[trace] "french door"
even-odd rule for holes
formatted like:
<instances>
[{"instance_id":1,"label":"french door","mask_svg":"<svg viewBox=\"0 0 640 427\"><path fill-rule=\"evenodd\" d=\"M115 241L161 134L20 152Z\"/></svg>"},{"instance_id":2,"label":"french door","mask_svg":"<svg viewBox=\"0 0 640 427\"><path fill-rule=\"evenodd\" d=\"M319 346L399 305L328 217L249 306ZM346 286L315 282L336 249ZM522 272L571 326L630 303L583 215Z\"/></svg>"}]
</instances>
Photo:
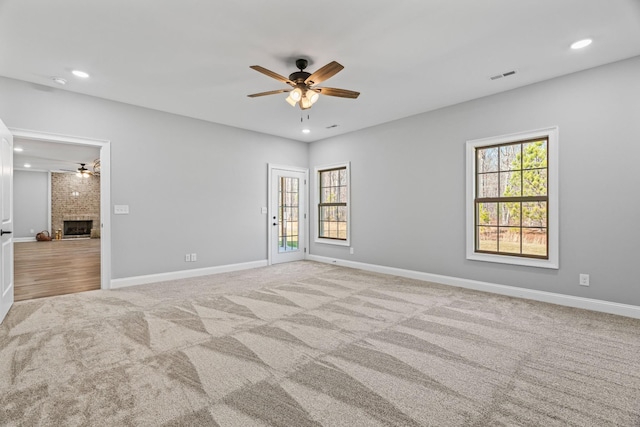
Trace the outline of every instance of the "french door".
<instances>
[{"instance_id":1,"label":"french door","mask_svg":"<svg viewBox=\"0 0 640 427\"><path fill-rule=\"evenodd\" d=\"M307 174L306 170L295 168L290 169L277 167L270 167L270 210L269 214L270 242L270 264L295 261L304 259L306 250L306 212Z\"/></svg>"}]
</instances>

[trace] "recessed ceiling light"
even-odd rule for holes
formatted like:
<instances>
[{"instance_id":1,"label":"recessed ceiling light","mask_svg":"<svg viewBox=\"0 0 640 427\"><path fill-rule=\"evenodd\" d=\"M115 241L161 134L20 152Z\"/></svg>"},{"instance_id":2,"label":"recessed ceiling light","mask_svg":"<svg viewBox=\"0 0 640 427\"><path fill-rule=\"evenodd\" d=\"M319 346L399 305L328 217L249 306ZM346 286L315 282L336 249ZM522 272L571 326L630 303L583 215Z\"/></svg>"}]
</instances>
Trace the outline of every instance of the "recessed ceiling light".
<instances>
[{"instance_id":1,"label":"recessed ceiling light","mask_svg":"<svg viewBox=\"0 0 640 427\"><path fill-rule=\"evenodd\" d=\"M571 49L581 49L588 46L592 43L592 39L585 39L574 42L572 45L571 43Z\"/></svg>"},{"instance_id":2,"label":"recessed ceiling light","mask_svg":"<svg viewBox=\"0 0 640 427\"><path fill-rule=\"evenodd\" d=\"M73 70L72 73L74 75L77 77L84 78L88 78L89 76L90 75L86 72L79 70Z\"/></svg>"},{"instance_id":3,"label":"recessed ceiling light","mask_svg":"<svg viewBox=\"0 0 640 427\"><path fill-rule=\"evenodd\" d=\"M14 151L17 152L23 152L24 150L23 148L19 147L14 147Z\"/></svg>"},{"instance_id":4,"label":"recessed ceiling light","mask_svg":"<svg viewBox=\"0 0 640 427\"><path fill-rule=\"evenodd\" d=\"M26 168L30 168L31 166L31 164L25 163L24 166Z\"/></svg>"},{"instance_id":5,"label":"recessed ceiling light","mask_svg":"<svg viewBox=\"0 0 640 427\"><path fill-rule=\"evenodd\" d=\"M65 85L67 82L67 80L63 78L59 77L53 77L52 80L56 83L60 85Z\"/></svg>"},{"instance_id":6,"label":"recessed ceiling light","mask_svg":"<svg viewBox=\"0 0 640 427\"><path fill-rule=\"evenodd\" d=\"M310 129L303 129L302 132L306 134L310 133L311 132Z\"/></svg>"}]
</instances>

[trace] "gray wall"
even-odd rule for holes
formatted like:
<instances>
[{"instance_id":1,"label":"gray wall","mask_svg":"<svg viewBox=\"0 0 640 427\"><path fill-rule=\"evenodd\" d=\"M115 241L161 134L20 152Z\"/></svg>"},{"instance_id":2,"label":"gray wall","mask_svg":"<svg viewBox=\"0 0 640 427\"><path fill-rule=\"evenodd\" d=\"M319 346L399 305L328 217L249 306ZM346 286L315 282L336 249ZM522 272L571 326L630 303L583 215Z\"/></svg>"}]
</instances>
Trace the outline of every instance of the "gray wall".
<instances>
[{"instance_id":1,"label":"gray wall","mask_svg":"<svg viewBox=\"0 0 640 427\"><path fill-rule=\"evenodd\" d=\"M637 196L640 180L635 172L640 153L640 79L640 56L632 59L310 144L306 144L4 78L0 78L0 117L9 127L112 140L112 204L130 204L129 216L112 216L113 278L118 278L267 259L267 222L259 207L267 206L267 162L312 167L351 160L352 174L352 256L346 248L311 243L312 254L597 299L640 305L634 264L640 257L640 202ZM560 128L560 270L549 270L469 261L465 259L464 211L465 175L464 145L467 140L553 126ZM578 273L591 274L591 287L578 286ZM183 263L186 252L198 252L198 263Z\"/></svg>"},{"instance_id":2,"label":"gray wall","mask_svg":"<svg viewBox=\"0 0 640 427\"><path fill-rule=\"evenodd\" d=\"M0 117L8 127L109 140L111 144L111 203L130 205L130 215L112 215L112 278L119 278L262 260L267 258L267 217L259 210L267 205L267 163L306 167L308 151L307 144L60 90L0 77ZM184 263L184 253L198 253L197 263Z\"/></svg>"},{"instance_id":3,"label":"gray wall","mask_svg":"<svg viewBox=\"0 0 640 427\"><path fill-rule=\"evenodd\" d=\"M18 238L35 237L35 234L44 230L48 230L49 181L47 172L40 172L16 170L14 173L14 237Z\"/></svg>"},{"instance_id":4,"label":"gray wall","mask_svg":"<svg viewBox=\"0 0 640 427\"><path fill-rule=\"evenodd\" d=\"M640 292L634 264L640 260L640 180L637 172L640 148L640 56L631 59L416 116L311 144L309 167L351 160L352 186L352 244L355 253L350 256L348 248L311 243L310 253L317 255L597 299L640 305ZM559 125L560 152L560 270L552 270L465 260L465 141L473 139L536 129ZM578 273L590 273L591 287L578 286ZM315 210L311 208L311 220L315 221Z\"/></svg>"}]
</instances>

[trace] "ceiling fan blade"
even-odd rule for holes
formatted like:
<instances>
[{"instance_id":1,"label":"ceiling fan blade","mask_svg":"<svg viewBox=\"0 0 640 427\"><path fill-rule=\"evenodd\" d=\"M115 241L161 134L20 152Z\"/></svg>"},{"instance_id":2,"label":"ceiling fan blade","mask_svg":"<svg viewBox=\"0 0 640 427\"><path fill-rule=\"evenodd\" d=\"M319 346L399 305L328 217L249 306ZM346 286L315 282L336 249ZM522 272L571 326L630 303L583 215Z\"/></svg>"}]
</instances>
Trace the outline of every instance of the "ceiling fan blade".
<instances>
[{"instance_id":1,"label":"ceiling fan blade","mask_svg":"<svg viewBox=\"0 0 640 427\"><path fill-rule=\"evenodd\" d=\"M281 90L276 90L258 93L247 95L249 97L257 97L269 95L282 93L289 92L292 90L290 89L279 89Z\"/></svg>"},{"instance_id":2,"label":"ceiling fan blade","mask_svg":"<svg viewBox=\"0 0 640 427\"><path fill-rule=\"evenodd\" d=\"M339 97L355 99L359 97L359 92L349 90L334 88L330 88L324 87L322 88L314 88L315 90L319 90L322 95L325 95Z\"/></svg>"},{"instance_id":3,"label":"ceiling fan blade","mask_svg":"<svg viewBox=\"0 0 640 427\"><path fill-rule=\"evenodd\" d=\"M345 67L335 61L332 62L319 69L308 77L305 79L304 83L312 86L326 80L336 74Z\"/></svg>"},{"instance_id":4,"label":"ceiling fan blade","mask_svg":"<svg viewBox=\"0 0 640 427\"><path fill-rule=\"evenodd\" d=\"M250 66L250 68L255 70L266 75L284 83L288 84L295 87L295 83L285 77L258 65L252 65L254 66Z\"/></svg>"}]
</instances>

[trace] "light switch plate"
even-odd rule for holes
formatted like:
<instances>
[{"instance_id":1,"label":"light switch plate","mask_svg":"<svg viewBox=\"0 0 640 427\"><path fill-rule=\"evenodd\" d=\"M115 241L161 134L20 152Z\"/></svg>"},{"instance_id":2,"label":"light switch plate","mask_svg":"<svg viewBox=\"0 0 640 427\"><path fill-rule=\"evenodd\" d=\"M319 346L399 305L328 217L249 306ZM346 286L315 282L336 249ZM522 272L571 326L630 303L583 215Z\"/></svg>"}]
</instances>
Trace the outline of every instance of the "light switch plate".
<instances>
[{"instance_id":1,"label":"light switch plate","mask_svg":"<svg viewBox=\"0 0 640 427\"><path fill-rule=\"evenodd\" d=\"M117 215L123 215L129 214L129 206L127 205L114 205L114 214Z\"/></svg>"},{"instance_id":2,"label":"light switch plate","mask_svg":"<svg viewBox=\"0 0 640 427\"><path fill-rule=\"evenodd\" d=\"M267 207L262 207L261 209L261 213L263 214L267 214L268 212Z\"/></svg>"}]
</instances>

